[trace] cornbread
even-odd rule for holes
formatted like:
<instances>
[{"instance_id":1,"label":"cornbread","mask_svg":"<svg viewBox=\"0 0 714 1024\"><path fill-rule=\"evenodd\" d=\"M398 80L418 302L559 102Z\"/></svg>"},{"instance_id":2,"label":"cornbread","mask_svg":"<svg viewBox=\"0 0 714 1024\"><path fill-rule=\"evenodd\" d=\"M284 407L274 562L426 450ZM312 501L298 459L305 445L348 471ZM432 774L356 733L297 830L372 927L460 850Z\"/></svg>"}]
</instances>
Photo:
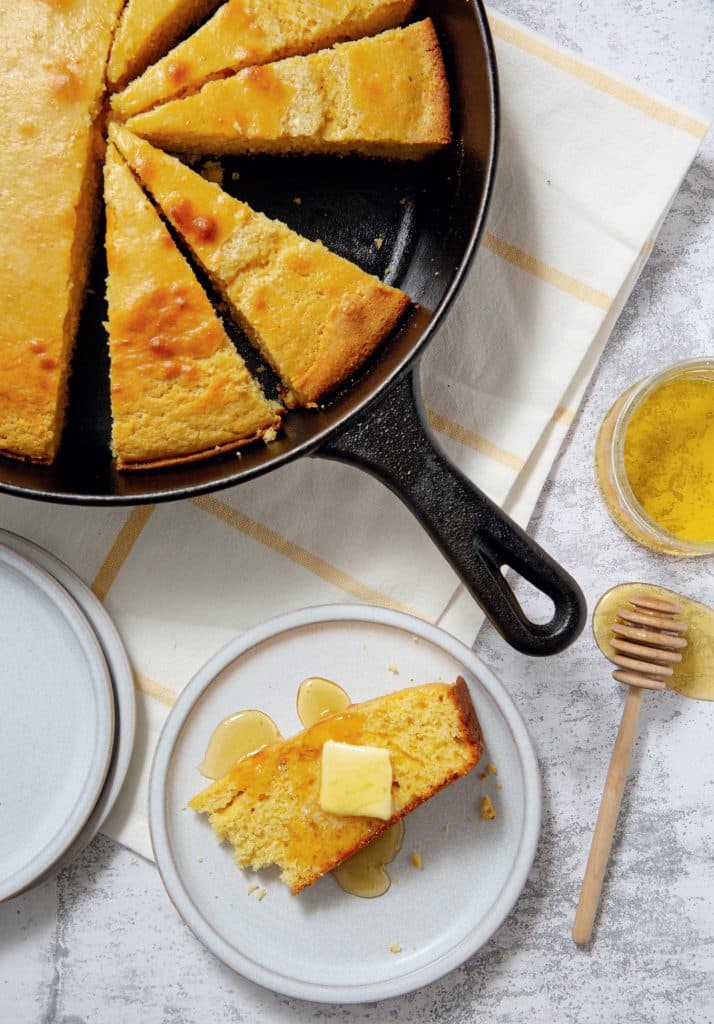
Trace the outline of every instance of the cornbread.
<instances>
[{"instance_id":1,"label":"cornbread","mask_svg":"<svg viewBox=\"0 0 714 1024\"><path fill-rule=\"evenodd\" d=\"M281 880L297 893L350 856L449 783L468 773L480 759L483 747L480 727L464 679L458 679L454 685L436 683L406 689L360 704L322 720L290 739L274 743L239 761L229 773L194 797L188 806L208 815L216 836L233 844L237 865L257 870L274 864L281 868ZM391 756L393 813L389 820L329 814L321 809L319 799L322 748L327 740L387 748Z\"/></svg>"},{"instance_id":2,"label":"cornbread","mask_svg":"<svg viewBox=\"0 0 714 1024\"><path fill-rule=\"evenodd\" d=\"M0 193L2 197L2 232L0 236L0 452L47 463L53 460L61 437L71 356L91 252L99 177L97 160L102 142L94 124L103 97L106 60L121 1L0 0L0 99L3 139L0 149Z\"/></svg>"},{"instance_id":3,"label":"cornbread","mask_svg":"<svg viewBox=\"0 0 714 1024\"><path fill-rule=\"evenodd\" d=\"M448 87L438 40L431 18L409 26L385 32L375 37L341 44L308 56L295 57L267 65L250 67L228 78L206 84L198 93L183 99L174 100L129 119L126 127L159 146L177 151L202 154L283 153L351 153L396 159L419 159L450 143L451 134Z\"/></svg>"},{"instance_id":4,"label":"cornbread","mask_svg":"<svg viewBox=\"0 0 714 1024\"><path fill-rule=\"evenodd\" d=\"M147 70L112 100L113 112L122 119L178 96L194 92L209 80L231 74L247 66L264 64L281 58L314 52L338 42L367 36L401 24L412 11L415 0L262 0L228 0L201 28ZM159 8L158 4L143 0L142 6Z\"/></svg>"},{"instance_id":5,"label":"cornbread","mask_svg":"<svg viewBox=\"0 0 714 1024\"><path fill-rule=\"evenodd\" d=\"M225 297L242 329L283 381L288 406L313 404L348 375L390 334L410 303L405 293L384 284L350 262L328 251L321 243L306 240L280 222L272 220L222 191L218 186L115 123L110 130L110 137Z\"/></svg>"},{"instance_id":6,"label":"cornbread","mask_svg":"<svg viewBox=\"0 0 714 1024\"><path fill-rule=\"evenodd\" d=\"M280 421L273 403L268 403L226 334L199 282L116 149L109 145L105 164L106 242L109 273L107 287L113 430L113 452L121 469L138 468L192 460L235 448L277 427Z\"/></svg>"},{"instance_id":7,"label":"cornbread","mask_svg":"<svg viewBox=\"0 0 714 1024\"><path fill-rule=\"evenodd\" d=\"M189 28L198 24L217 8L222 0L127 0L116 34L106 74L110 85L114 90L134 78L150 64L172 47Z\"/></svg>"}]
</instances>

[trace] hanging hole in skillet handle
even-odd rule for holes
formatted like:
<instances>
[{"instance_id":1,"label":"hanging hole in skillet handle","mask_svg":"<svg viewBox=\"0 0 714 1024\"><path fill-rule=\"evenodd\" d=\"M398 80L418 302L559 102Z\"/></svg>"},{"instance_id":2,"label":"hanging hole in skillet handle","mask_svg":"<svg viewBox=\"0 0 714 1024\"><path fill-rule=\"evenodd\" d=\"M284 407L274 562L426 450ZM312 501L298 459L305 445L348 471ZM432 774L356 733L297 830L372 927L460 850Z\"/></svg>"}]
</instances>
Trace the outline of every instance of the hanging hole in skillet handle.
<instances>
[{"instance_id":1,"label":"hanging hole in skillet handle","mask_svg":"<svg viewBox=\"0 0 714 1024\"><path fill-rule=\"evenodd\" d=\"M586 607L582 592L571 576L497 506L448 461L435 442L425 421L416 369L400 377L379 401L316 454L353 463L371 472L394 491L422 523L498 631L514 649L531 656L544 656L561 652L575 640L585 625ZM548 622L534 622L528 617L502 571L507 566L553 602L553 613Z\"/></svg>"},{"instance_id":2,"label":"hanging hole in skillet handle","mask_svg":"<svg viewBox=\"0 0 714 1024\"><path fill-rule=\"evenodd\" d=\"M501 571L512 589L518 596L519 603L526 617L534 624L546 624L551 621L555 613L555 605L553 600L508 565L502 565Z\"/></svg>"}]
</instances>

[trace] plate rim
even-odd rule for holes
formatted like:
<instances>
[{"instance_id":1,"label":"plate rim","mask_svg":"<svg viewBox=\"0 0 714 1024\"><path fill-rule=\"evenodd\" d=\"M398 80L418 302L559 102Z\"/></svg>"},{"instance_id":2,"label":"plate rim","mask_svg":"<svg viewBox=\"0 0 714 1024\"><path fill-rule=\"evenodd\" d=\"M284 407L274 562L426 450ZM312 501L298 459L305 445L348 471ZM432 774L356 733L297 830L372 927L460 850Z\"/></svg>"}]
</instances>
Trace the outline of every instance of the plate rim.
<instances>
[{"instance_id":1,"label":"plate rim","mask_svg":"<svg viewBox=\"0 0 714 1024\"><path fill-rule=\"evenodd\" d=\"M282 995L325 1003L364 1003L402 995L435 981L457 967L483 946L507 917L521 893L532 867L541 831L542 793L540 770L535 749L522 716L498 677L471 649L439 627L402 612L370 605L337 604L312 606L273 617L228 642L201 667L181 693L164 724L153 757L149 783L149 827L158 870L169 899L197 939L221 961L247 979ZM523 776L525 810L521 834L509 879L477 926L445 954L397 978L351 985L330 985L301 981L264 966L239 953L212 927L192 901L175 863L168 832L165 802L166 781L175 745L193 708L220 672L254 647L293 629L349 620L393 627L419 636L441 648L476 675L503 716L511 732L520 759Z\"/></svg>"},{"instance_id":2,"label":"plate rim","mask_svg":"<svg viewBox=\"0 0 714 1024\"><path fill-rule=\"evenodd\" d=\"M114 699L110 673L102 648L91 625L74 599L52 574L6 545L0 542L0 562L23 576L58 609L76 638L85 657L90 671L88 676L95 700L97 712L95 744L89 771L71 813L33 858L9 876L0 880L0 903L7 901L40 881L74 843L91 815L106 781L115 740Z\"/></svg>"},{"instance_id":3,"label":"plate rim","mask_svg":"<svg viewBox=\"0 0 714 1024\"><path fill-rule=\"evenodd\" d=\"M106 661L113 693L115 727L113 748L103 788L89 818L73 843L48 870L47 874L60 869L79 855L101 830L119 797L131 763L136 731L137 705L133 672L127 651L118 629L104 605L80 576L68 565L50 551L34 541L10 530L0 528L0 545L6 546L51 575L76 603L95 634Z\"/></svg>"}]
</instances>

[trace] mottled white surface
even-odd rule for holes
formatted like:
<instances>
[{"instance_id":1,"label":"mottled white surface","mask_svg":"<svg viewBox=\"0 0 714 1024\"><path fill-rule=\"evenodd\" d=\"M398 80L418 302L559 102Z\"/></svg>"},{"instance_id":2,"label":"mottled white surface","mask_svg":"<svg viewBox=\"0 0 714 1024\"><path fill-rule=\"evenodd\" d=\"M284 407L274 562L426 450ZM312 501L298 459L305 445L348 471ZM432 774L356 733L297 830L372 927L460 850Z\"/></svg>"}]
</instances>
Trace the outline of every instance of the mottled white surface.
<instances>
[{"instance_id":1,"label":"mottled white surface","mask_svg":"<svg viewBox=\"0 0 714 1024\"><path fill-rule=\"evenodd\" d=\"M203 1024L208 1021L281 1022L285 1021L426 1022L593 1022L635 1024L714 1021L714 704L695 704L669 694L647 698L594 944L590 950L575 949L568 935L622 699L588 633L559 659L533 662L507 649L489 628L479 638L478 650L508 685L531 728L541 760L545 784L544 831L533 873L516 910L487 946L456 973L411 996L366 1007L325 1007L278 998L236 977L202 949L175 915L152 864L99 837L76 864L38 889L0 908L0 1021L4 1024L104 1024ZM532 523L533 534L578 577L591 604L613 583L638 578L660 583L714 601L714 565L652 557L617 532L596 496L591 467L594 434L610 403L629 382L676 359L713 353L714 143L707 139L677 198L649 263L614 332L579 417L558 461ZM711 0L499 0L494 6L565 46L710 117L714 103L714 5Z\"/></svg>"}]
</instances>

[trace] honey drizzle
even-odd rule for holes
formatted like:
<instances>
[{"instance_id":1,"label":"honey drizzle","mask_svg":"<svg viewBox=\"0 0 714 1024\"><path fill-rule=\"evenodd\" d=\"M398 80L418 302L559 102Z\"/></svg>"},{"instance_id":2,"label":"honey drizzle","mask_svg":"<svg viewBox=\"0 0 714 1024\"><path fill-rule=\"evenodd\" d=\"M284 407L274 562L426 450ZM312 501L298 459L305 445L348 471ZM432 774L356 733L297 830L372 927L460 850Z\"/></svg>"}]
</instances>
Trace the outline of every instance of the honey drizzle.
<instances>
[{"instance_id":1,"label":"honey drizzle","mask_svg":"<svg viewBox=\"0 0 714 1024\"><path fill-rule=\"evenodd\" d=\"M325 717L345 710L351 702L347 693L336 683L321 677L308 677L300 684L297 694L297 714L303 726L309 728Z\"/></svg>"},{"instance_id":2,"label":"honey drizzle","mask_svg":"<svg viewBox=\"0 0 714 1024\"><path fill-rule=\"evenodd\" d=\"M202 775L214 780L222 777L242 758L254 753L281 738L279 730L273 720L260 710L246 710L229 715L214 730L209 740L204 759L199 769ZM391 879L385 868L395 858L402 846L404 830L403 823L400 819L360 850L330 872L345 893L364 898L375 898L386 893L391 885ZM308 677L300 684L297 694L297 713L303 727L310 728L329 716L337 715L351 704L349 696L343 688L333 681L320 677Z\"/></svg>"},{"instance_id":3,"label":"honey drizzle","mask_svg":"<svg viewBox=\"0 0 714 1024\"><path fill-rule=\"evenodd\" d=\"M264 712L257 710L245 710L227 716L213 731L209 740L203 761L199 767L200 773L206 778L217 780L227 773L240 759L254 753L281 738L278 728L273 720Z\"/></svg>"},{"instance_id":4,"label":"honey drizzle","mask_svg":"<svg viewBox=\"0 0 714 1024\"><path fill-rule=\"evenodd\" d=\"M402 845L404 829L400 819L379 836L339 865L331 872L338 884L346 893L363 898L374 898L385 894L391 886L391 879L385 868L396 856Z\"/></svg>"}]
</instances>

